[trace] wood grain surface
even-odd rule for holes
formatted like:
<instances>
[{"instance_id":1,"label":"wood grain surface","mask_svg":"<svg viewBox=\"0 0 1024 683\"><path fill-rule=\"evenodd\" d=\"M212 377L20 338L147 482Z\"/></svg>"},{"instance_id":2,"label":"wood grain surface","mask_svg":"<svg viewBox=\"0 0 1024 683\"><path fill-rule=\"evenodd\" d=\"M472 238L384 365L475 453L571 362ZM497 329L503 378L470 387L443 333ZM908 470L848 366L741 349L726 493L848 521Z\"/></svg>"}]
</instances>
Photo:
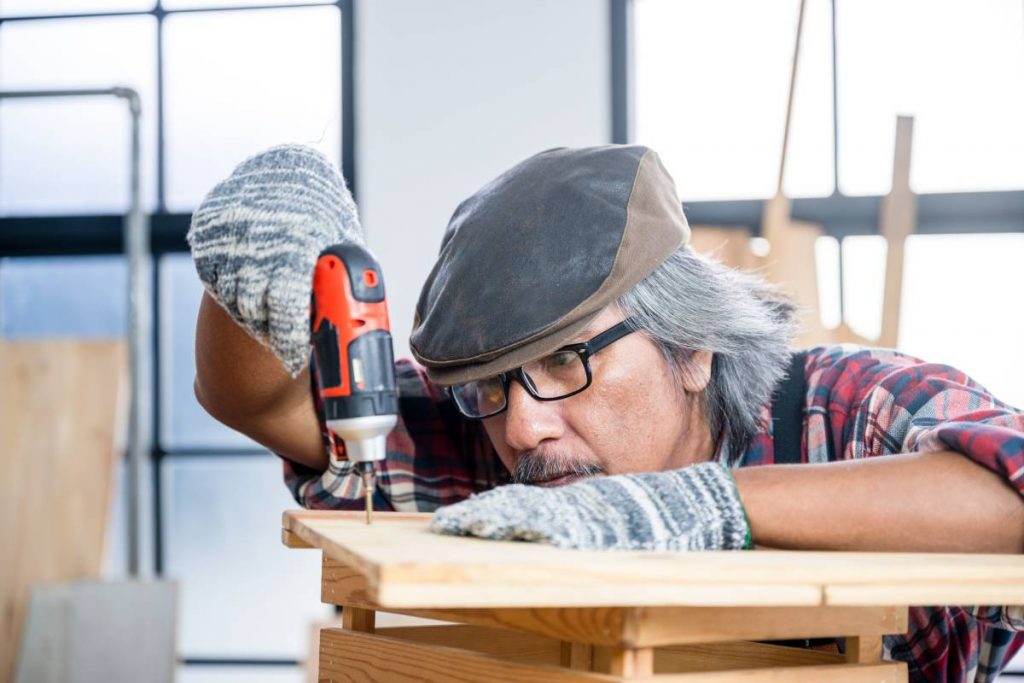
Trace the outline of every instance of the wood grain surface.
<instances>
[{"instance_id":1,"label":"wood grain surface","mask_svg":"<svg viewBox=\"0 0 1024 683\"><path fill-rule=\"evenodd\" d=\"M828 637L844 634L872 633L877 634L904 633L908 628L906 607L848 606L778 607L767 609L759 607L695 607L691 606L603 607L392 609L386 611L419 618L523 631L575 643L623 647L647 647L673 644L725 642L739 640L775 640ZM322 572L322 599L325 603L382 611L370 598L366 578L325 555Z\"/></svg>"},{"instance_id":2,"label":"wood grain surface","mask_svg":"<svg viewBox=\"0 0 1024 683\"><path fill-rule=\"evenodd\" d=\"M112 501L117 454L122 450L126 419L126 348L121 341L37 341L0 344L0 543L4 556L0 569L0 682L11 679L32 584L99 577L103 564L105 535Z\"/></svg>"},{"instance_id":3,"label":"wood grain surface","mask_svg":"<svg viewBox=\"0 0 1024 683\"><path fill-rule=\"evenodd\" d=\"M512 650L501 651L499 656L435 644L365 634L338 629L323 629L320 638L320 681L386 681L393 683L404 681L445 683L487 681L507 683L532 683L539 680L560 683L610 682L634 679L660 683L897 683L907 681L906 664L901 662L879 662L867 664L849 664L813 653L753 644L703 649L685 648L661 653L656 657L663 668L653 676L625 671L614 675L504 659ZM531 649L528 654L537 661L552 657L554 653ZM690 667L710 667L715 670L690 671ZM774 663L784 664L773 668L759 668ZM490 650L497 651L504 647L491 645ZM759 667L735 669L734 665ZM675 669L685 673L670 673Z\"/></svg>"},{"instance_id":4,"label":"wood grain surface","mask_svg":"<svg viewBox=\"0 0 1024 683\"><path fill-rule=\"evenodd\" d=\"M541 544L496 541L436 535L425 529L430 515L378 513L372 526L363 523L362 513L304 511L286 511L282 525L289 533L364 577L367 600L384 608L582 607L619 606L813 606L820 605L1015 604L1024 602L1024 556L998 555L776 551L676 553L602 552L564 550Z\"/></svg>"}]
</instances>

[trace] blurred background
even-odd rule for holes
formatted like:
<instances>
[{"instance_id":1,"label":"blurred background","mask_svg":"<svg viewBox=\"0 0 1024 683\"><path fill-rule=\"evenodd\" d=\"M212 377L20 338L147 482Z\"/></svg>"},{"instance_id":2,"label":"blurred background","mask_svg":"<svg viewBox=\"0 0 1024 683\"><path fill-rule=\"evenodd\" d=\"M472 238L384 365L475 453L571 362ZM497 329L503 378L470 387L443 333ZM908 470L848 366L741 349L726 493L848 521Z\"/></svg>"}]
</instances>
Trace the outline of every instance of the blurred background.
<instances>
[{"instance_id":1,"label":"blurred background","mask_svg":"<svg viewBox=\"0 0 1024 683\"><path fill-rule=\"evenodd\" d=\"M706 226L701 243L736 264L763 268L773 257L765 231L803 230L810 247L792 260L812 287L808 342L888 339L905 352L961 367L1009 404L1024 405L1022 279L1024 256L1024 4L1019 0L806 0L795 82L792 67L800 9L798 0L389 0L321 2L226 0L0 0L0 91L130 86L141 101L141 198L151 231L152 392L143 531L142 572L178 580L177 679L189 683L302 681L310 625L331 615L319 601L319 557L282 548L278 535L281 511L293 506L274 456L208 417L193 398L193 335L200 290L184 240L191 213L206 191L245 157L280 142L316 145L341 167L355 194L369 241L387 276L396 355L406 356L413 308L448 218L458 202L521 158L550 147L638 141L659 151L676 182L691 224ZM0 335L5 340L120 337L127 333L128 274L121 231L129 202L130 117L123 101L108 97L0 100ZM883 334L886 262L893 241L878 233L887 201L914 208L903 253L895 329ZM103 576L122 577L128 573L123 467L109 524ZM891 195L898 114L914 117L908 188ZM768 220L765 201L773 197L787 210L779 221ZM784 178L778 175L789 118Z\"/></svg>"}]
</instances>

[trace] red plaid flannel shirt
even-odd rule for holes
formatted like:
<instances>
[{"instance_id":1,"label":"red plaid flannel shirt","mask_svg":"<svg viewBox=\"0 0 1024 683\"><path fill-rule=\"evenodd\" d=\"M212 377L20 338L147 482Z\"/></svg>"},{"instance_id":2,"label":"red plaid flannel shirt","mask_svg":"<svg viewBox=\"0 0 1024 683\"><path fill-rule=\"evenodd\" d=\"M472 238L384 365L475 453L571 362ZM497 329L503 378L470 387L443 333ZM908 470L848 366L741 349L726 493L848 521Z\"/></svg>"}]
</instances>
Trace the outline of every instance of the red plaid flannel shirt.
<instances>
[{"instance_id":1,"label":"red plaid flannel shirt","mask_svg":"<svg viewBox=\"0 0 1024 683\"><path fill-rule=\"evenodd\" d=\"M806 394L802 448L802 462L824 462L884 456L897 453L954 450L998 474L1024 496L1024 413L999 401L959 370L944 365L928 364L896 352L845 346L811 348L806 357ZM428 381L422 369L407 361L397 363L401 416L388 441L387 461L380 467L375 505L381 510L430 511L507 481L507 476L479 423L464 420L442 391ZM934 606L910 608L909 633L885 637L883 656L908 663L910 681L989 683L1024 644L1024 606ZM350 509L362 507L359 478L344 459L344 445L334 444L338 456L326 472L318 472L284 460L285 480L298 502L308 508ZM769 405L762 413L764 427L734 467L774 464ZM318 404L325 445L329 441Z\"/></svg>"}]
</instances>

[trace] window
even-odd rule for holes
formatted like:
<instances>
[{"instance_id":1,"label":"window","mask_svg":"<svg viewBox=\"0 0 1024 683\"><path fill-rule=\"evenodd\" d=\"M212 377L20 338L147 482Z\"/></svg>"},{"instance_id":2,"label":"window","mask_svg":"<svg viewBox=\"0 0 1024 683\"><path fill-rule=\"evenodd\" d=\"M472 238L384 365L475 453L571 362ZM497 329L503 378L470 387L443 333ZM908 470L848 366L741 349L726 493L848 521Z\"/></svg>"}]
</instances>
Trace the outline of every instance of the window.
<instances>
[{"instance_id":1,"label":"window","mask_svg":"<svg viewBox=\"0 0 1024 683\"><path fill-rule=\"evenodd\" d=\"M890 190L896 115L915 115L911 186L919 194L916 233L906 242L900 332L900 349L924 358L959 366L1008 402L1024 406L1024 375L1006 367L1024 340L1018 316L1005 312L1005 302L1021 290L1014 274L1024 252L1024 127L1024 7L1016 0L994 0L984 3L926 3L922 0L837 1L838 188L832 188L831 2L807 0L785 188L795 217L821 224L827 236L818 241L820 311L825 325L838 325L841 311L854 331L870 339L880 333L886 244L877 234L879 197ZM676 180L691 222L758 227L761 200L774 194L799 3L746 0L634 0L635 140L660 150Z\"/></svg>"},{"instance_id":2,"label":"window","mask_svg":"<svg viewBox=\"0 0 1024 683\"><path fill-rule=\"evenodd\" d=\"M351 67L342 37L350 35L348 1L165 0L158 12L150 0L3 0L0 16L0 89L106 88L122 84L138 90L142 99L143 193L153 232L156 424L152 453L158 485L154 508L157 570L182 581L178 646L183 663L178 677L195 683L239 680L302 681L297 663L305 658L309 624L330 615L318 598L319 557L284 550L275 532L281 510L295 505L281 480L280 461L256 444L212 420L194 400L193 328L201 292L184 240L190 213L206 191L244 157L275 144L298 142L317 146L353 180L351 144L343 123L351 114ZM0 337L20 339L59 335L92 337L125 335L127 314L127 267L117 246L128 201L129 120L123 102L108 98L0 100ZM125 573L123 501L116 501L108 566L112 577Z\"/></svg>"},{"instance_id":3,"label":"window","mask_svg":"<svg viewBox=\"0 0 1024 683\"><path fill-rule=\"evenodd\" d=\"M799 1L765 3L754 0L635 0L635 141L657 150L672 173L683 201L769 197L775 192L781 149ZM824 0L808 0L785 188L793 196L826 195L832 191L831 82L828 3Z\"/></svg>"},{"instance_id":4,"label":"window","mask_svg":"<svg viewBox=\"0 0 1024 683\"><path fill-rule=\"evenodd\" d=\"M836 19L839 144L838 189L848 195L883 195L890 187L895 119L900 113L916 116L911 185L918 193L1024 189L1024 129L1018 124L1024 117L1024 49L1022 5L1015 0L996 0L984 3L936 3L917 0L838 2ZM763 3L756 0L635 0L635 139L661 151L685 201L769 197L775 191L799 1ZM832 192L831 10L829 0L807 0L797 80L785 191L791 196L825 196Z\"/></svg>"},{"instance_id":5,"label":"window","mask_svg":"<svg viewBox=\"0 0 1024 683\"><path fill-rule=\"evenodd\" d=\"M172 211L189 211L195 208L207 191L241 160L274 144L293 142L317 146L338 164L340 160L340 20L337 6L294 9L171 14L165 22L165 61L167 165L167 204Z\"/></svg>"},{"instance_id":6,"label":"window","mask_svg":"<svg viewBox=\"0 0 1024 683\"><path fill-rule=\"evenodd\" d=\"M0 215L124 213L129 201L130 122L124 103L109 96L75 100L57 99L2 100L0 106ZM6 21L0 24L0 89L106 88L125 85L138 91L142 99L143 199L147 211L156 208L156 56L157 22L153 16L144 14L111 17L25 21Z\"/></svg>"},{"instance_id":7,"label":"window","mask_svg":"<svg viewBox=\"0 0 1024 683\"><path fill-rule=\"evenodd\" d=\"M884 194L890 187L895 116L899 114L915 115L915 132L910 185L918 193L1019 189L1024 188L1024 128L1019 124L1024 118L1024 15L1024 4L1015 0L996 0L978 3L939 3L914 0L838 2L837 25L839 56L840 189L848 194Z\"/></svg>"}]
</instances>

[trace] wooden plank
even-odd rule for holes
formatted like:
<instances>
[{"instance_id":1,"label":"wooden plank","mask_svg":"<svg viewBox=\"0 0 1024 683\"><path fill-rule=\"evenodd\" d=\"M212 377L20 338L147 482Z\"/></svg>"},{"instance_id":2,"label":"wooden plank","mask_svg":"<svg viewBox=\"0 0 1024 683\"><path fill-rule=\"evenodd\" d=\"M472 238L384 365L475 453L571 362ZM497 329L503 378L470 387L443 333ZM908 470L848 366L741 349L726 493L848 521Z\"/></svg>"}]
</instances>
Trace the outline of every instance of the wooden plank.
<instances>
[{"instance_id":1,"label":"wooden plank","mask_svg":"<svg viewBox=\"0 0 1024 683\"><path fill-rule=\"evenodd\" d=\"M332 559L324 554L322 568L322 601L329 604L349 605L421 618L524 631L567 641L586 642L608 645L625 645L622 640L628 609L615 607L581 608L544 608L530 609L508 608L460 609L383 609L371 599L366 579L356 571Z\"/></svg>"},{"instance_id":2,"label":"wooden plank","mask_svg":"<svg viewBox=\"0 0 1024 683\"><path fill-rule=\"evenodd\" d=\"M691 238L690 245L694 250L722 263L730 267L746 270L754 270L757 266L756 258L751 249L751 234L749 228L739 227L693 225L691 229Z\"/></svg>"},{"instance_id":3,"label":"wooden plank","mask_svg":"<svg viewBox=\"0 0 1024 683\"><path fill-rule=\"evenodd\" d=\"M606 552L565 550L542 544L503 542L432 534L426 530L427 516L379 514L371 528L355 513L305 511L285 514L285 527L332 558L352 568L366 579L367 599L384 609L529 607L716 606L743 607L825 605L827 590L848 586L885 588L894 596L871 604L1014 604L1024 583L1024 556L1006 555L820 552L759 550L750 552ZM834 591L827 604L842 605L842 591ZM908 601L898 598L902 592L916 597ZM928 601L917 601L916 595L928 595Z\"/></svg>"},{"instance_id":4,"label":"wooden plank","mask_svg":"<svg viewBox=\"0 0 1024 683\"><path fill-rule=\"evenodd\" d=\"M450 647L406 642L398 639L326 628L321 634L319 681L361 681L471 682L531 683L541 680L556 683L580 683L622 681L627 679L619 676L538 665L524 664ZM655 683L778 683L899 683L907 681L906 666L903 662L883 662L876 664L859 664L811 665L654 675L643 679Z\"/></svg>"},{"instance_id":5,"label":"wooden plank","mask_svg":"<svg viewBox=\"0 0 1024 683\"><path fill-rule=\"evenodd\" d=\"M819 225L791 219L790 199L780 191L765 203L762 218L762 235L770 244L770 252L759 261L761 271L766 278L790 294L801 310L802 326L795 343L798 348L828 341L829 334L820 321L816 258L816 241L823 233Z\"/></svg>"},{"instance_id":6,"label":"wooden plank","mask_svg":"<svg viewBox=\"0 0 1024 683\"><path fill-rule=\"evenodd\" d=\"M660 608L638 608L627 614L621 637L623 643L635 646L654 646L696 643L712 643L742 640L777 640L830 637L858 633L890 634L906 632L908 627L908 611L906 607L880 607L876 606L854 607L838 607L720 608L680 607Z\"/></svg>"},{"instance_id":7,"label":"wooden plank","mask_svg":"<svg viewBox=\"0 0 1024 683\"><path fill-rule=\"evenodd\" d=\"M478 606L512 607L573 606L582 603L589 606L612 606L626 597L634 605L742 606L817 605L821 603L821 587L806 583L758 583L751 577L750 583L726 582L717 585L702 581L688 585L676 579L668 579L663 582L646 582L640 577L630 577L628 569L605 575L606 580L598 583L563 586L561 576L541 572L554 583L524 584L520 576L511 577L505 584L496 580L485 583L464 582L466 575L461 571L444 582L418 582L408 576L384 577L374 593L379 604L396 608L447 605L459 608L474 608ZM611 592L613 583L622 592ZM619 575L617 582L612 575Z\"/></svg>"},{"instance_id":8,"label":"wooden plank","mask_svg":"<svg viewBox=\"0 0 1024 683\"><path fill-rule=\"evenodd\" d=\"M327 553L323 553L322 558L321 593L321 602L338 605L350 605L374 609L380 608L377 604L371 600L371 591L366 577L357 570L330 557Z\"/></svg>"},{"instance_id":9,"label":"wooden plank","mask_svg":"<svg viewBox=\"0 0 1024 683\"><path fill-rule=\"evenodd\" d=\"M282 544L289 548L302 549L314 548L314 546L301 539L298 535L286 529L281 529L281 536Z\"/></svg>"},{"instance_id":10,"label":"wooden plank","mask_svg":"<svg viewBox=\"0 0 1024 683\"><path fill-rule=\"evenodd\" d=\"M100 577L105 549L105 538L113 497L117 457L123 448L126 423L126 349L120 341L37 341L0 344L0 521L0 542L5 558L0 564L0 680L11 680L32 584Z\"/></svg>"},{"instance_id":11,"label":"wooden plank","mask_svg":"<svg viewBox=\"0 0 1024 683\"><path fill-rule=\"evenodd\" d=\"M340 628L344 625L338 620L333 620L329 622L314 622L310 624L307 654L307 658L304 664L305 674L306 683L316 683L319 679L319 648L321 631L327 628Z\"/></svg>"},{"instance_id":12,"label":"wooden plank","mask_svg":"<svg viewBox=\"0 0 1024 683\"><path fill-rule=\"evenodd\" d=\"M895 349L898 344L898 333L900 317L905 243L908 236L914 232L917 216L917 198L910 188L910 174L914 118L907 116L898 116L895 136L893 172L891 191L883 198L880 214L879 232L886 239L887 248L881 331L877 345Z\"/></svg>"},{"instance_id":13,"label":"wooden plank","mask_svg":"<svg viewBox=\"0 0 1024 683\"><path fill-rule=\"evenodd\" d=\"M722 671L733 671L750 668L785 667L820 665L835 665L844 663L844 656L812 650L750 642L731 642L700 645L687 645L663 647L655 650L654 672L659 673L676 673Z\"/></svg>"},{"instance_id":14,"label":"wooden plank","mask_svg":"<svg viewBox=\"0 0 1024 683\"><path fill-rule=\"evenodd\" d=\"M995 579L990 583L961 583L941 581L924 581L920 584L900 585L832 585L825 588L825 603L829 605L842 605L847 606L904 603L908 605L953 605L976 604L1011 605L1024 604L1024 583L1003 581Z\"/></svg>"},{"instance_id":15,"label":"wooden plank","mask_svg":"<svg viewBox=\"0 0 1024 683\"><path fill-rule=\"evenodd\" d=\"M377 630L378 635L426 645L438 645L462 649L521 663L560 666L562 661L562 642L533 634L466 625L443 625L439 626L425 626L382 628Z\"/></svg>"},{"instance_id":16,"label":"wooden plank","mask_svg":"<svg viewBox=\"0 0 1024 683\"><path fill-rule=\"evenodd\" d=\"M826 637L854 633L904 633L908 628L906 607L882 607L868 605L855 607L831 606L766 608L754 607L709 608L701 607L653 607L543 608L521 609L513 608L386 610L412 617L526 631L570 642L623 647L643 647L675 644ZM370 600L365 577L324 555L323 561L322 600L327 603L380 610L380 606Z\"/></svg>"},{"instance_id":17,"label":"wooden plank","mask_svg":"<svg viewBox=\"0 0 1024 683\"><path fill-rule=\"evenodd\" d=\"M697 672L674 674L661 674L645 679L651 683L906 683L908 679L905 662L884 662L879 664L839 665L822 665L735 670L711 672Z\"/></svg>"},{"instance_id":18,"label":"wooden plank","mask_svg":"<svg viewBox=\"0 0 1024 683\"><path fill-rule=\"evenodd\" d=\"M553 683L589 683L619 681L617 677L555 667L517 663L484 654L473 653L450 647L412 643L397 639L336 629L326 629L321 632L319 673L320 681L384 681L398 683L405 681L446 683L464 681L494 681L504 683L533 683L537 681L549 681Z\"/></svg>"}]
</instances>

